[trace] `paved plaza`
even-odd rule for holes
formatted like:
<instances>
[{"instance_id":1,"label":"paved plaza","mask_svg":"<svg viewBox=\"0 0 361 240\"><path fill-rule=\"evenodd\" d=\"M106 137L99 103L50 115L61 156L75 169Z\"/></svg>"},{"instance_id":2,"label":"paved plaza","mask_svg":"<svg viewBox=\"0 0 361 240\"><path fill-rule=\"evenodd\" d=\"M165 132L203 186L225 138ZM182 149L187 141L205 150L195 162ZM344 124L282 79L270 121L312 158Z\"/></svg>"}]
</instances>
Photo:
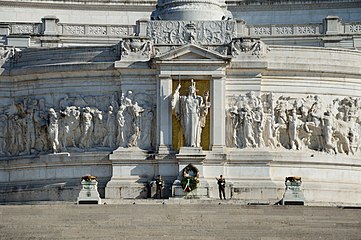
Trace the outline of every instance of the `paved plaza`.
<instances>
[{"instance_id":1,"label":"paved plaza","mask_svg":"<svg viewBox=\"0 0 361 240\"><path fill-rule=\"evenodd\" d=\"M357 208L294 206L244 205L227 202L211 201L207 203L201 202L178 202L154 200L150 201L125 201L121 204L85 205L76 205L72 203L25 205L0 205L0 239L198 239L233 239L266 240L289 239L296 240L300 239L355 240L361 239L361 209Z\"/></svg>"}]
</instances>

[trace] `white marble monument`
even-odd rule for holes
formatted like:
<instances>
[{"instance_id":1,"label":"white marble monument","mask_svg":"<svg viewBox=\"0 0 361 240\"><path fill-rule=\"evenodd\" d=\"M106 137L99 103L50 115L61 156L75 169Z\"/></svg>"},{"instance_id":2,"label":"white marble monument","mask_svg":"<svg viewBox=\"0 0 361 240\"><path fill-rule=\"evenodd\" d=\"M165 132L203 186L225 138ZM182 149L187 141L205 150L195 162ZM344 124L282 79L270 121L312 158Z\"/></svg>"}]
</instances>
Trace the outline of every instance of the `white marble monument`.
<instances>
[{"instance_id":1,"label":"white marble monument","mask_svg":"<svg viewBox=\"0 0 361 240\"><path fill-rule=\"evenodd\" d=\"M89 4L76 4L72 1L34 1L29 2L9 1L0 5L0 54L0 202L44 199L76 200L79 176L89 173L98 177L99 196L110 199L143 198L150 197L149 184L155 176L161 175L165 182L163 193L165 197L219 198L215 177L222 175L227 179L226 197L250 203L276 203L283 198L285 176L301 176L304 205L360 204L361 194L361 65L361 22L360 7L353 1L307 1L309 5L295 1L281 1L276 5L251 1L234 6L223 1L159 1L155 10L151 2L131 2L126 8L121 1L98 2L89 0ZM186 188L182 181L189 168L197 170L197 190ZM27 13L22 19L14 18L13 11L19 15Z\"/></svg>"}]
</instances>

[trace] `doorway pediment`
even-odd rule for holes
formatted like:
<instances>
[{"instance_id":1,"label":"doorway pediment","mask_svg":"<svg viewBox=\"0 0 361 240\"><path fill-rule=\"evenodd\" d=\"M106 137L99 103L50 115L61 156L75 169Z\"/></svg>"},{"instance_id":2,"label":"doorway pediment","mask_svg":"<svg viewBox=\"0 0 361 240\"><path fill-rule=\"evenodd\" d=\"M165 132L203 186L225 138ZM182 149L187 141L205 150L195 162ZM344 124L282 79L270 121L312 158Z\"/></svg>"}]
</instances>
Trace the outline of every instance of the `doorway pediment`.
<instances>
[{"instance_id":1,"label":"doorway pediment","mask_svg":"<svg viewBox=\"0 0 361 240\"><path fill-rule=\"evenodd\" d=\"M191 44L183 46L182 46L173 50L169 51L158 56L154 59L158 62L169 61L221 61L223 62L231 60L229 59L231 58L220 54L217 52L203 48L199 46Z\"/></svg>"}]
</instances>

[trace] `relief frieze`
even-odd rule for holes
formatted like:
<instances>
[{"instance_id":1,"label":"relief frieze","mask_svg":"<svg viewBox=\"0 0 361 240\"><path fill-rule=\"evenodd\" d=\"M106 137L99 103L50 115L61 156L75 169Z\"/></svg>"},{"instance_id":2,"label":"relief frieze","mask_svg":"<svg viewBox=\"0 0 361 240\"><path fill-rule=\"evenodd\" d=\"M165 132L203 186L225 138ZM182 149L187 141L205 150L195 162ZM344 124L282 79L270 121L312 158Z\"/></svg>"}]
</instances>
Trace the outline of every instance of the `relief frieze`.
<instances>
[{"instance_id":1,"label":"relief frieze","mask_svg":"<svg viewBox=\"0 0 361 240\"><path fill-rule=\"evenodd\" d=\"M230 43L232 39L236 36L235 22L231 21L162 21L149 21L147 31L147 36L152 39L156 45L181 45L189 43L193 44L206 45L221 45Z\"/></svg>"}]
</instances>

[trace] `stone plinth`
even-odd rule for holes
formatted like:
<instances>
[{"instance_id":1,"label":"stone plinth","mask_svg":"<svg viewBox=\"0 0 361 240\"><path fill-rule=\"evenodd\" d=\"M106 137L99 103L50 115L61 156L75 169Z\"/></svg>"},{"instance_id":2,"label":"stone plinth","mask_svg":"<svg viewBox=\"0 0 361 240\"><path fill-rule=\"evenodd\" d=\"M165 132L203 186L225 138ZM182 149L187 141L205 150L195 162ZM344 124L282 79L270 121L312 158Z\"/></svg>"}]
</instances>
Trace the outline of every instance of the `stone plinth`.
<instances>
[{"instance_id":1,"label":"stone plinth","mask_svg":"<svg viewBox=\"0 0 361 240\"><path fill-rule=\"evenodd\" d=\"M82 183L82 188L79 194L77 201L78 204L101 204L101 199L98 192L97 187L98 182L95 180L88 181L84 180L82 180L81 185Z\"/></svg>"},{"instance_id":2,"label":"stone plinth","mask_svg":"<svg viewBox=\"0 0 361 240\"><path fill-rule=\"evenodd\" d=\"M110 199L127 198L146 198L148 195L148 188L147 186L155 174L154 169L154 164L155 162L151 155L147 153L147 152L135 147L131 148L120 148L116 149L113 153L109 155L109 159L112 163L113 175L111 179L107 184L105 191L105 197Z\"/></svg>"},{"instance_id":3,"label":"stone plinth","mask_svg":"<svg viewBox=\"0 0 361 240\"><path fill-rule=\"evenodd\" d=\"M207 155L203 152L202 148L192 147L182 147L179 152L176 156L178 163L178 169L179 175L177 180L175 180L172 186L172 197L179 198L209 198L209 191L208 189L209 185L204 176L204 171L203 162ZM189 192L185 192L181 184L182 179L186 177L196 177L198 180L197 188L193 189Z\"/></svg>"},{"instance_id":4,"label":"stone plinth","mask_svg":"<svg viewBox=\"0 0 361 240\"><path fill-rule=\"evenodd\" d=\"M301 189L301 184L302 182L300 177L299 180L294 177L287 177L285 182L286 188L282 201L282 204L285 205L304 205L305 200L304 197L303 193Z\"/></svg>"}]
</instances>

